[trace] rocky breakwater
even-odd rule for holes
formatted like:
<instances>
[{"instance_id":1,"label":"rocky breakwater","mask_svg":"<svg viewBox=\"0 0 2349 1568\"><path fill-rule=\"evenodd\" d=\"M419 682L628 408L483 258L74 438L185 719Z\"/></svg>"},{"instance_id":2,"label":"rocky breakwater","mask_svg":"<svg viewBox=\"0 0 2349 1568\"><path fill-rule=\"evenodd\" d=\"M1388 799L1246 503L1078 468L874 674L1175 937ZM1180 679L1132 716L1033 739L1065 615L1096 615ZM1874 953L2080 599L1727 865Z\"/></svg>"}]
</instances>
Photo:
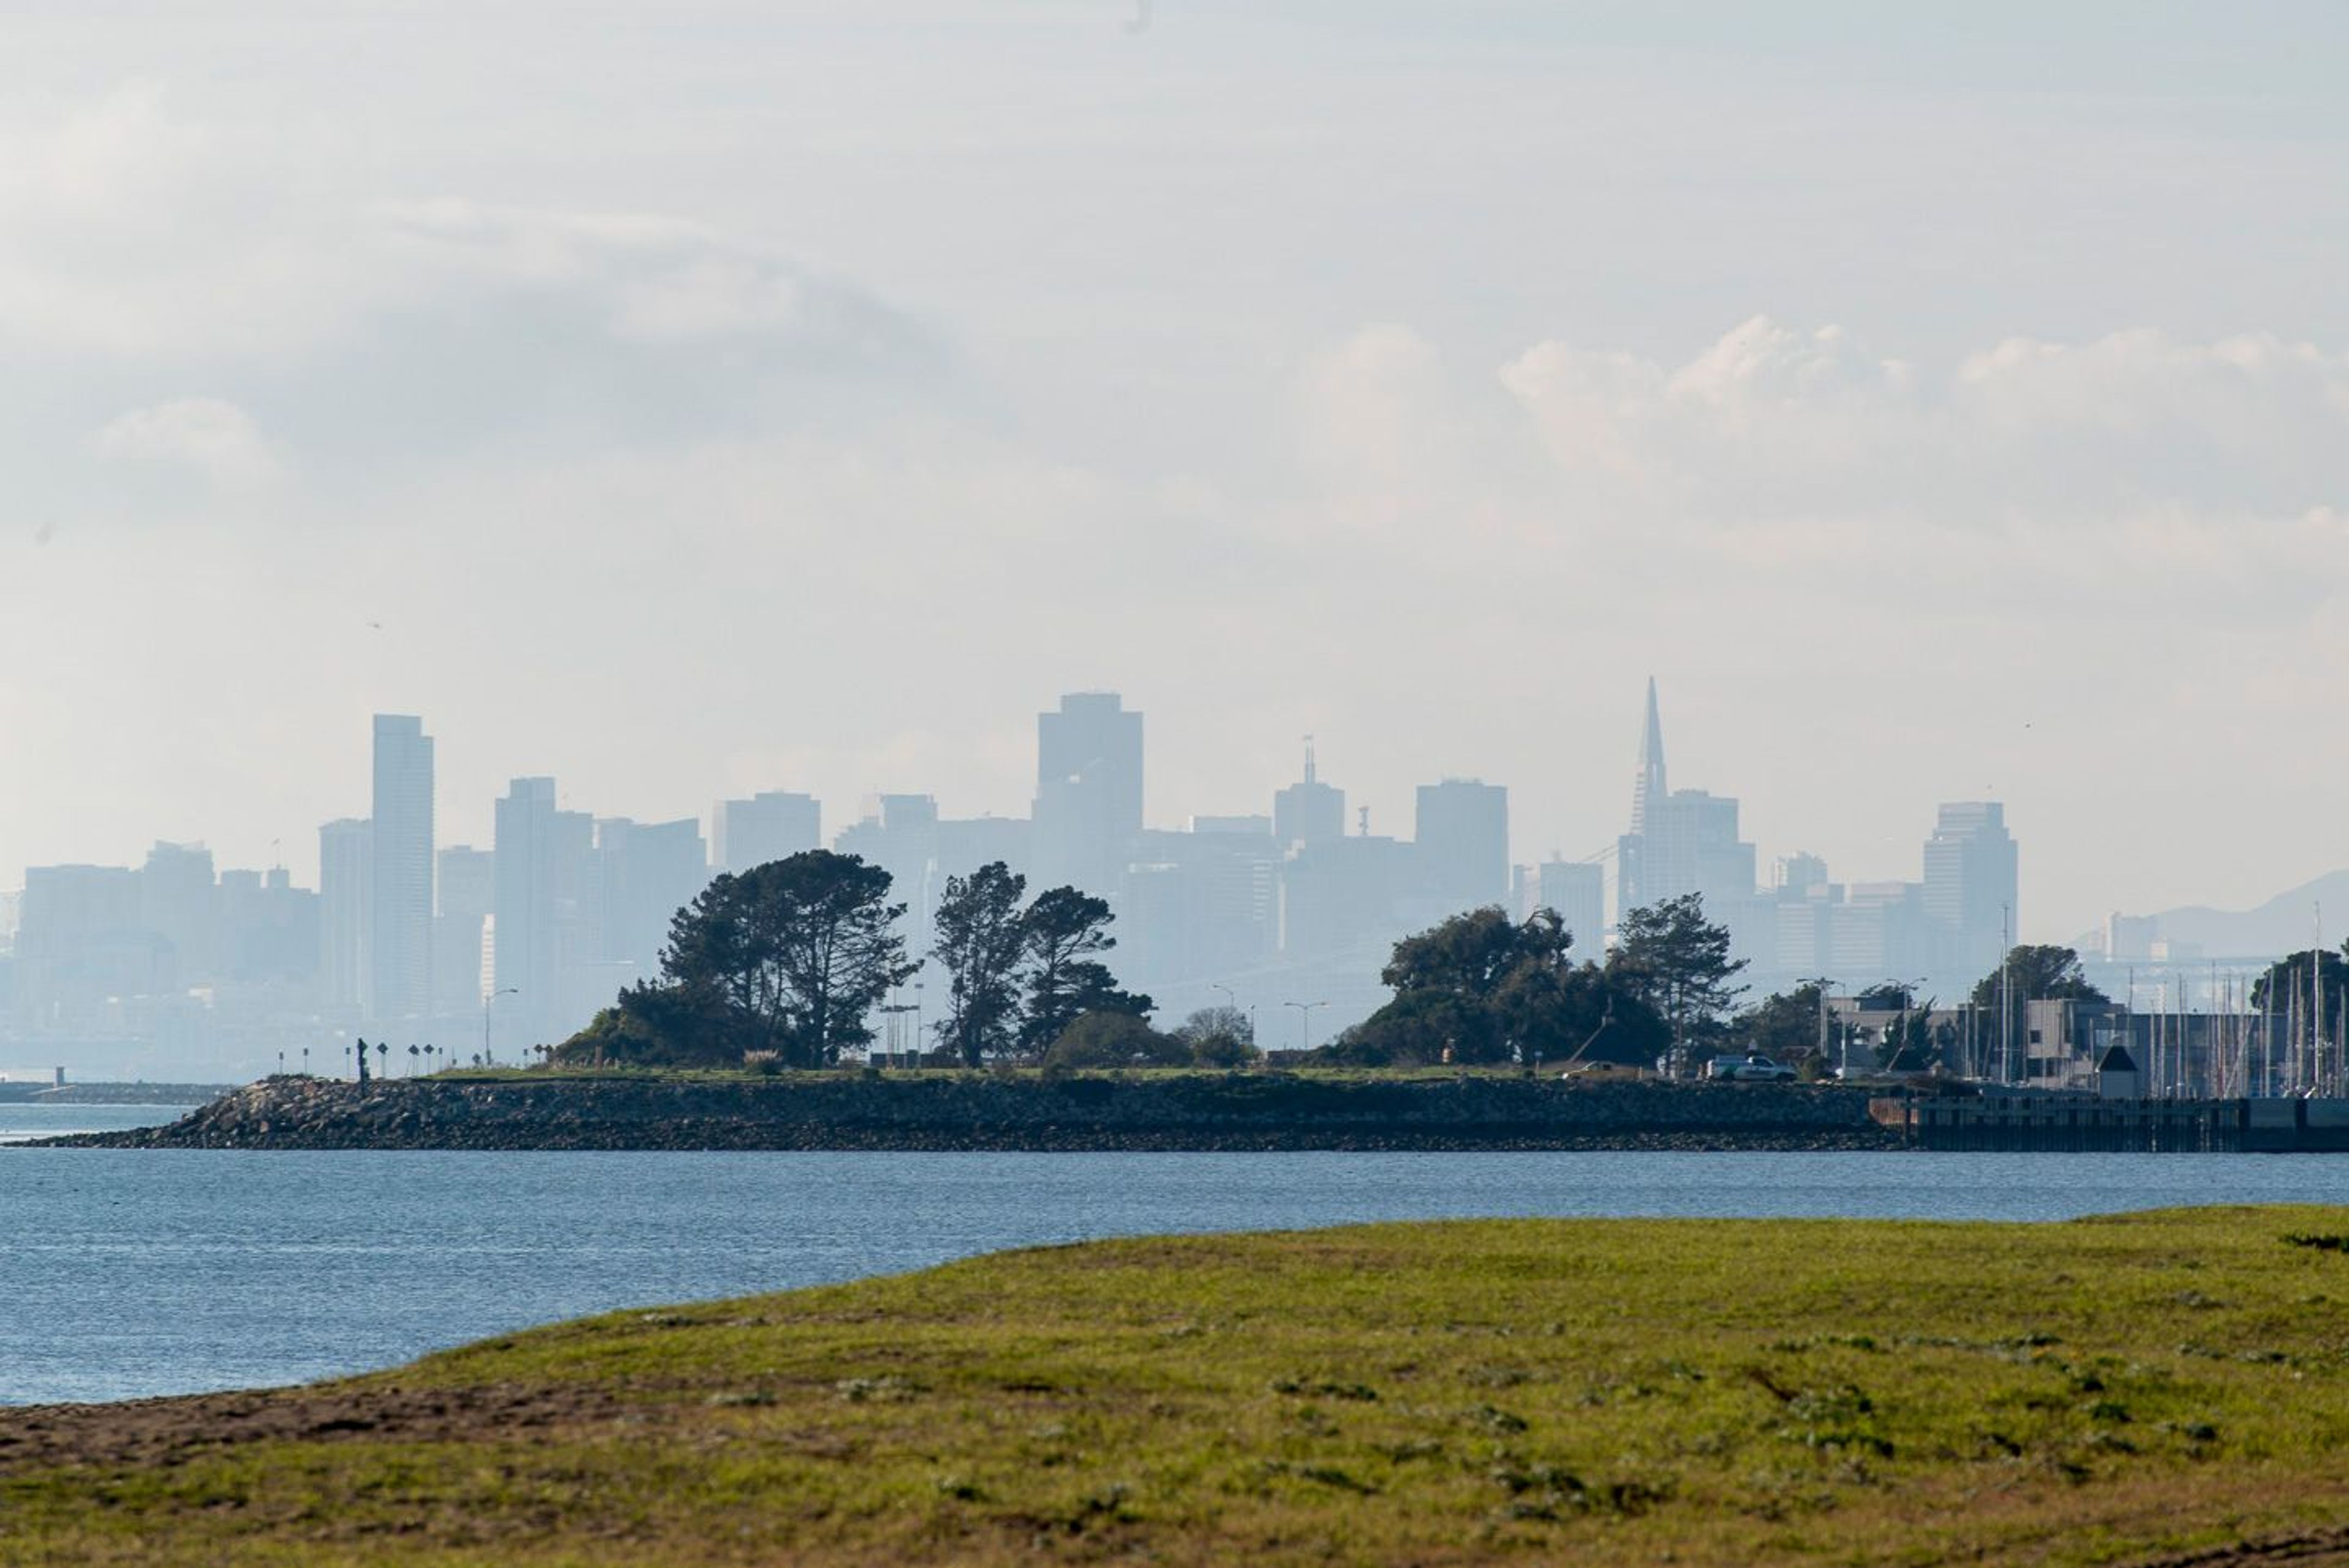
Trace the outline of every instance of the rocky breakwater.
<instances>
[{"instance_id":1,"label":"rocky breakwater","mask_svg":"<svg viewBox=\"0 0 2349 1568\"><path fill-rule=\"evenodd\" d=\"M868 1075L843 1073L753 1078L636 1075L380 1081L363 1085L298 1078L272 1079L236 1092L169 1126L52 1140L59 1146L151 1148L587 1150L996 1150L1812 1149L1896 1147L1900 1136L1871 1122L1864 1094L1830 1086L1566 1083L1514 1076L1390 1079L1253 1073L1050 1078L974 1074Z\"/></svg>"}]
</instances>

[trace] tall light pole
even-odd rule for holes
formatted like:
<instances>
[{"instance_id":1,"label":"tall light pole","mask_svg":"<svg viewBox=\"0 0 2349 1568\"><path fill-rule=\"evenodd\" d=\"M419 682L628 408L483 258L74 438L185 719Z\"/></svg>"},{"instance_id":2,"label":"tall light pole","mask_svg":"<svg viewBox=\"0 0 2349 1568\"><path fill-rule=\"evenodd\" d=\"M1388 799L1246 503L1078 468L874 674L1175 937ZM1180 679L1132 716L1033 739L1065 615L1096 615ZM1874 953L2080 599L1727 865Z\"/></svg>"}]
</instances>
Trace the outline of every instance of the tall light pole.
<instances>
[{"instance_id":1,"label":"tall light pole","mask_svg":"<svg viewBox=\"0 0 2349 1568\"><path fill-rule=\"evenodd\" d=\"M492 1061L491 1037L492 1011L497 997L507 994L519 994L519 987L506 987L494 990L485 996L483 1002L483 1064L488 1066Z\"/></svg>"},{"instance_id":2,"label":"tall light pole","mask_svg":"<svg viewBox=\"0 0 2349 1568\"><path fill-rule=\"evenodd\" d=\"M1220 992L1226 997L1226 1009L1237 1015L1237 1012L1236 992L1230 986L1218 982L1210 982L1211 989Z\"/></svg>"},{"instance_id":3,"label":"tall light pole","mask_svg":"<svg viewBox=\"0 0 2349 1568\"><path fill-rule=\"evenodd\" d=\"M1308 1003L1292 1001L1285 1002L1284 1006L1296 1010L1299 1012L1300 1031L1300 1051L1309 1050L1309 1014L1312 1010L1328 1006L1327 1000Z\"/></svg>"}]
</instances>

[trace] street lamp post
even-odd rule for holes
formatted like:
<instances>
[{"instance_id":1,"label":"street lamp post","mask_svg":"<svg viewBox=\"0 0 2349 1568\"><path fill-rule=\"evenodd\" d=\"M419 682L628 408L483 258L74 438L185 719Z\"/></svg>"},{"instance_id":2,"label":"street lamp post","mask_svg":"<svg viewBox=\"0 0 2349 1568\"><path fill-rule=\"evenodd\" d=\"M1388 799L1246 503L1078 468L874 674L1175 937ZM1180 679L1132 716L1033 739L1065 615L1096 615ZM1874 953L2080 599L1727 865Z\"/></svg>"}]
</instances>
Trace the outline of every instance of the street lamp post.
<instances>
[{"instance_id":1,"label":"street lamp post","mask_svg":"<svg viewBox=\"0 0 2349 1568\"><path fill-rule=\"evenodd\" d=\"M492 1063L491 1036L492 1006L499 996L509 994L519 994L519 987L506 987L494 990L483 999L483 1064L487 1065Z\"/></svg>"},{"instance_id":2,"label":"street lamp post","mask_svg":"<svg viewBox=\"0 0 2349 1568\"><path fill-rule=\"evenodd\" d=\"M1300 1051L1309 1050L1309 1016L1312 1010L1328 1006L1327 1000L1308 1003L1292 1001L1285 1002L1284 1006L1297 1010L1299 1015L1300 1032Z\"/></svg>"}]
</instances>

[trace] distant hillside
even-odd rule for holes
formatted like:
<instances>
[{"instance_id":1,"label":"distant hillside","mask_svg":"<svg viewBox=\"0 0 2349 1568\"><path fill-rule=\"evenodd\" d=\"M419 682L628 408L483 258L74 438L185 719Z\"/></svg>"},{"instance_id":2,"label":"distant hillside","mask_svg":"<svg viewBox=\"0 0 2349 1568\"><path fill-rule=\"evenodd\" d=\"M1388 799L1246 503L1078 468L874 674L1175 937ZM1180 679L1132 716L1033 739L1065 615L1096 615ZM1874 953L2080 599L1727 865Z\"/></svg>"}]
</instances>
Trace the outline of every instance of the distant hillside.
<instances>
[{"instance_id":1,"label":"distant hillside","mask_svg":"<svg viewBox=\"0 0 2349 1568\"><path fill-rule=\"evenodd\" d=\"M2193 905L2162 911L2153 917L2158 936L2173 943L2187 944L2210 958L2264 956L2305 950L2314 939L2313 909L2320 903L2326 911L2325 938L2328 946L2337 946L2349 932L2349 869L2332 872L2281 894L2251 910L2230 911Z\"/></svg>"}]
</instances>

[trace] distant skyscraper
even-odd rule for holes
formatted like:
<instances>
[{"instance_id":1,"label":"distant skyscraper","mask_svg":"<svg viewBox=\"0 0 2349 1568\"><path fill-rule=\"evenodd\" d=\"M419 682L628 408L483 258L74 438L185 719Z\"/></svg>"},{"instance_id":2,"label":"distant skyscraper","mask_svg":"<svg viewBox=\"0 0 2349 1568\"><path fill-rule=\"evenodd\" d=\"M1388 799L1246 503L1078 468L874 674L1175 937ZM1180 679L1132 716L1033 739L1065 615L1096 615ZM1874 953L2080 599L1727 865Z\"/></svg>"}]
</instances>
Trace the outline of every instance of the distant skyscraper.
<instances>
[{"instance_id":1,"label":"distant skyscraper","mask_svg":"<svg viewBox=\"0 0 2349 1568\"><path fill-rule=\"evenodd\" d=\"M482 961L486 929L495 909L494 852L461 846L440 849L436 857L438 885L433 976L438 1012L465 1015L481 1007L485 978Z\"/></svg>"},{"instance_id":2,"label":"distant skyscraper","mask_svg":"<svg viewBox=\"0 0 2349 1568\"><path fill-rule=\"evenodd\" d=\"M364 819L339 819L320 827L320 953L318 971L322 1001L330 1008L366 1011L371 979L367 967L368 926L372 910L373 851L371 824Z\"/></svg>"},{"instance_id":3,"label":"distant skyscraper","mask_svg":"<svg viewBox=\"0 0 2349 1568\"><path fill-rule=\"evenodd\" d=\"M431 970L433 911L434 745L417 717L378 714L374 720L374 750L371 917L368 931L370 987L366 1007L372 1019L384 1021L428 1015L432 1004Z\"/></svg>"},{"instance_id":4,"label":"distant skyscraper","mask_svg":"<svg viewBox=\"0 0 2349 1568\"><path fill-rule=\"evenodd\" d=\"M1143 716L1125 710L1115 692L1064 695L1058 711L1039 714L1038 784L1033 828L1034 882L1041 888L1066 883L1103 898L1118 896L1123 866L1143 821Z\"/></svg>"},{"instance_id":5,"label":"distant skyscraper","mask_svg":"<svg viewBox=\"0 0 2349 1568\"><path fill-rule=\"evenodd\" d=\"M618 817L596 822L594 890L601 961L629 965L635 978L648 979L656 973L675 915L701 893L710 880L707 850L698 820L687 819L663 824L644 824Z\"/></svg>"},{"instance_id":6,"label":"distant skyscraper","mask_svg":"<svg viewBox=\"0 0 2349 1568\"><path fill-rule=\"evenodd\" d=\"M1436 784L1419 786L1416 796L1415 845L1431 892L1454 912L1506 902L1509 881L1507 789L1474 781L1448 780Z\"/></svg>"},{"instance_id":7,"label":"distant skyscraper","mask_svg":"<svg viewBox=\"0 0 2349 1568\"><path fill-rule=\"evenodd\" d=\"M821 804L812 795L783 792L764 792L745 800L720 800L713 809L710 849L713 863L719 870L734 875L821 846Z\"/></svg>"},{"instance_id":8,"label":"distant skyscraper","mask_svg":"<svg viewBox=\"0 0 2349 1568\"><path fill-rule=\"evenodd\" d=\"M160 935L170 943L171 972L180 987L218 978L219 941L219 896L213 857L202 845L158 844L154 845L140 874L141 920L144 929Z\"/></svg>"},{"instance_id":9,"label":"distant skyscraper","mask_svg":"<svg viewBox=\"0 0 2349 1568\"><path fill-rule=\"evenodd\" d=\"M1298 845L1343 837L1345 830L1345 792L1319 780L1316 753L1312 737L1306 738L1303 780L1279 790L1275 796L1273 836L1283 853Z\"/></svg>"},{"instance_id":10,"label":"distant skyscraper","mask_svg":"<svg viewBox=\"0 0 2349 1568\"><path fill-rule=\"evenodd\" d=\"M2002 804L1993 802L1948 803L1940 806L1935 832L1924 846L1923 915L1940 933L1953 978L1978 979L1998 965L2005 935L2016 929L2013 913L2018 893L2019 850L2004 824Z\"/></svg>"},{"instance_id":11,"label":"distant skyscraper","mask_svg":"<svg viewBox=\"0 0 2349 1568\"><path fill-rule=\"evenodd\" d=\"M1733 925L1743 917L1750 917L1756 892L1755 848L1738 837L1738 801L1694 790L1669 791L1655 683L1651 679L1633 798L1631 831L1618 841L1618 913L1693 893L1702 897L1710 919Z\"/></svg>"},{"instance_id":12,"label":"distant skyscraper","mask_svg":"<svg viewBox=\"0 0 2349 1568\"><path fill-rule=\"evenodd\" d=\"M1645 722L1635 782L1630 834L1640 836L1649 830L1651 807L1667 796L1666 766L1661 723L1657 683L1651 675L1647 685Z\"/></svg>"},{"instance_id":13,"label":"distant skyscraper","mask_svg":"<svg viewBox=\"0 0 2349 1568\"><path fill-rule=\"evenodd\" d=\"M1578 961L1603 961L1606 950L1604 868L1599 863L1552 859L1535 868L1533 901L1537 907L1555 909L1574 939L1571 951Z\"/></svg>"},{"instance_id":14,"label":"distant skyscraper","mask_svg":"<svg viewBox=\"0 0 2349 1568\"><path fill-rule=\"evenodd\" d=\"M593 818L586 814L561 811L554 778L517 778L495 808L495 891L492 1012L495 1040L507 1054L564 1038L583 1023L571 979L586 955L581 951L580 903L593 853Z\"/></svg>"},{"instance_id":15,"label":"distant skyscraper","mask_svg":"<svg viewBox=\"0 0 2349 1568\"><path fill-rule=\"evenodd\" d=\"M77 866L27 867L16 950L18 1011L35 1031L88 1029L119 1013L123 999L154 995L170 985L169 942L141 927L140 876L127 867Z\"/></svg>"}]
</instances>

